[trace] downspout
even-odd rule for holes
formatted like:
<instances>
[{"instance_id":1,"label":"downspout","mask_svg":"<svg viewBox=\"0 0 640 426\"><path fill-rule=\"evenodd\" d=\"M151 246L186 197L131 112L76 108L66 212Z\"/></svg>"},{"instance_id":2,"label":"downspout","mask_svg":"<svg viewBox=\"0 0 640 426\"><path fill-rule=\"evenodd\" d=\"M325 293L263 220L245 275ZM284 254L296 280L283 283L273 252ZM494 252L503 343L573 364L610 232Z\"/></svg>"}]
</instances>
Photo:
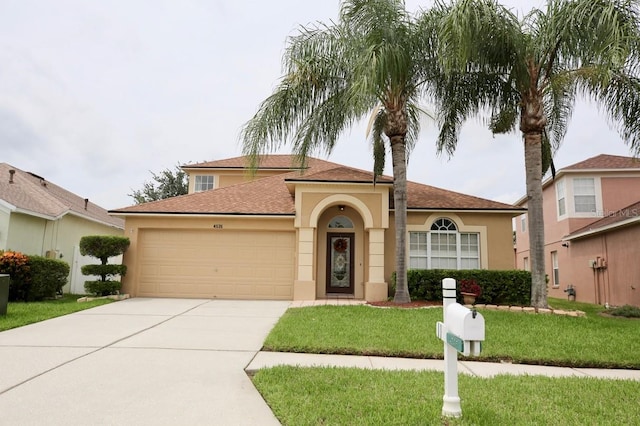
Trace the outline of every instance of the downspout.
<instances>
[{"instance_id":1,"label":"downspout","mask_svg":"<svg viewBox=\"0 0 640 426\"><path fill-rule=\"evenodd\" d=\"M605 274L606 276L606 281L607 301L604 302L611 301L611 290L609 273L608 264L608 249L607 240L607 236L606 232L603 236L604 242L604 263L606 263L606 266L604 266L603 273L603 281L605 278Z\"/></svg>"},{"instance_id":2,"label":"downspout","mask_svg":"<svg viewBox=\"0 0 640 426\"><path fill-rule=\"evenodd\" d=\"M45 256L46 255L45 250L45 244L47 228L49 221L48 219L45 219L43 234L41 252L41 256Z\"/></svg>"}]
</instances>

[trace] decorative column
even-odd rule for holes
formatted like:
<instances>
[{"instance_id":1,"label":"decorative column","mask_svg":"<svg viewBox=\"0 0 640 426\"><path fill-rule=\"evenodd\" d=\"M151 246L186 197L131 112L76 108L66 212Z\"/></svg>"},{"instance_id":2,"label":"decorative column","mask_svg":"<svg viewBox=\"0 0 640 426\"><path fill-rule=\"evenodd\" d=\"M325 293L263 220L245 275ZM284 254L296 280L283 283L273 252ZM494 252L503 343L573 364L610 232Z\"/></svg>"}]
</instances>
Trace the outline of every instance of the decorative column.
<instances>
[{"instance_id":1,"label":"decorative column","mask_svg":"<svg viewBox=\"0 0 640 426\"><path fill-rule=\"evenodd\" d=\"M313 280L313 274L315 250L315 228L309 227L307 228L298 228L298 235L297 270L297 279L294 283L294 289L293 300L316 300L316 295L315 280Z\"/></svg>"},{"instance_id":2,"label":"decorative column","mask_svg":"<svg viewBox=\"0 0 640 426\"><path fill-rule=\"evenodd\" d=\"M378 228L372 228L368 230L369 235L368 280L365 284L365 301L383 301L387 299L388 295L388 286L384 279L384 229Z\"/></svg>"}]
</instances>

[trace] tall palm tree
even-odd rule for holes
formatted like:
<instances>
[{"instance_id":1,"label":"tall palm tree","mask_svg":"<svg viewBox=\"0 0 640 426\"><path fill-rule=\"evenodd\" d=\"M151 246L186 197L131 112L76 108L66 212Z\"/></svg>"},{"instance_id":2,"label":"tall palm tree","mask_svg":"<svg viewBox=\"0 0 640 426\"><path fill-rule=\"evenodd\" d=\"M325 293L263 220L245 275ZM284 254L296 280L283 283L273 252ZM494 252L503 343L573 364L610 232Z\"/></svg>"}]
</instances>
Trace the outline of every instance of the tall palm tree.
<instances>
[{"instance_id":1,"label":"tall palm tree","mask_svg":"<svg viewBox=\"0 0 640 426\"><path fill-rule=\"evenodd\" d=\"M433 52L430 48L431 38L423 35L431 33L427 19L419 25L406 10L403 0L346 0L341 5L338 23L327 25L321 24L301 28L298 34L289 38L283 60L284 75L272 95L263 101L254 117L246 123L242 131L243 153L251 158L254 166L260 154L277 149L286 143L291 143L293 151L301 162L314 150L330 153L341 133L360 119L372 117L371 135L374 157L374 171L376 176L382 173L387 143L392 155L394 181L393 185L396 250L396 291L394 299L396 303L410 302L406 276L406 232L407 186L406 177L407 153L415 142L419 130L418 101L424 92L424 86L434 79L429 73L433 66Z\"/></svg>"},{"instance_id":2,"label":"tall palm tree","mask_svg":"<svg viewBox=\"0 0 640 426\"><path fill-rule=\"evenodd\" d=\"M442 126L438 141L439 148L452 153L456 146L459 129L464 120L470 116L488 111L491 115L490 128L495 133L511 132L519 125L524 142L532 285L532 306L547 307L544 255L544 231L542 197L543 157L544 146L556 149L564 137L577 96L584 96L595 101L614 123L623 139L637 155L640 151L640 83L638 77L640 30L638 4L637 0L549 0L545 10L534 9L522 19L493 0L455 0L451 3L438 2L434 8L442 17L439 33L440 55L449 74L448 82L440 87Z\"/></svg>"}]
</instances>

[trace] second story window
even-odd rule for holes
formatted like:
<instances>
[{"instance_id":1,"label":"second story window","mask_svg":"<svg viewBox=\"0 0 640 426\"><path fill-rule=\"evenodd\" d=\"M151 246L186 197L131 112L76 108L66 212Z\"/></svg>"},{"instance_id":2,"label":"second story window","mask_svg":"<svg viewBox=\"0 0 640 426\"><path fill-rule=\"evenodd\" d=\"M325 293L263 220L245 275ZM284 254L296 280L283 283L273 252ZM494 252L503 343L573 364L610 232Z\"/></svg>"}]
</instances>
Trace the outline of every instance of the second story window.
<instances>
[{"instance_id":1,"label":"second story window","mask_svg":"<svg viewBox=\"0 0 640 426\"><path fill-rule=\"evenodd\" d=\"M210 176L204 175L196 175L195 178L195 183L194 192L200 192L209 190L214 188L214 176L208 175Z\"/></svg>"},{"instance_id":2,"label":"second story window","mask_svg":"<svg viewBox=\"0 0 640 426\"><path fill-rule=\"evenodd\" d=\"M574 204L576 213L590 213L596 211L595 183L593 178L574 178L573 182Z\"/></svg>"},{"instance_id":3,"label":"second story window","mask_svg":"<svg viewBox=\"0 0 640 426\"><path fill-rule=\"evenodd\" d=\"M564 216L566 213L566 204L565 187L563 180L556 183L557 208L558 210L558 216Z\"/></svg>"}]
</instances>

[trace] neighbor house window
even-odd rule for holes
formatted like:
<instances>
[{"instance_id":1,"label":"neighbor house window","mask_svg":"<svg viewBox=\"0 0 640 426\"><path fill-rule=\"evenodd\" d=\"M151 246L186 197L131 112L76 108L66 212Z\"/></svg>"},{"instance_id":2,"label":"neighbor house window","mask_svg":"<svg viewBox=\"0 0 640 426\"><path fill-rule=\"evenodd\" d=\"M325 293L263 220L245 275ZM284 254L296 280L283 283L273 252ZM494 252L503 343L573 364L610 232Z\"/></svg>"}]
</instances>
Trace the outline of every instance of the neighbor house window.
<instances>
[{"instance_id":1,"label":"neighbor house window","mask_svg":"<svg viewBox=\"0 0 640 426\"><path fill-rule=\"evenodd\" d=\"M525 271L529 271L530 270L529 263L529 259L528 257L524 257L523 261L524 265L524 269Z\"/></svg>"},{"instance_id":2,"label":"neighbor house window","mask_svg":"<svg viewBox=\"0 0 640 426\"><path fill-rule=\"evenodd\" d=\"M596 210L595 183L593 178L575 178L573 181L574 205L576 213L588 213L595 212Z\"/></svg>"},{"instance_id":3,"label":"neighbor house window","mask_svg":"<svg viewBox=\"0 0 640 426\"><path fill-rule=\"evenodd\" d=\"M194 192L199 192L208 190L213 189L214 185L214 176L201 175L197 175L195 178L195 185Z\"/></svg>"},{"instance_id":4,"label":"neighbor house window","mask_svg":"<svg viewBox=\"0 0 640 426\"><path fill-rule=\"evenodd\" d=\"M557 206L558 210L558 216L564 216L566 213L566 202L564 181L561 181L556 184Z\"/></svg>"},{"instance_id":5,"label":"neighbor house window","mask_svg":"<svg viewBox=\"0 0 640 426\"><path fill-rule=\"evenodd\" d=\"M520 223L521 221L521 232L525 233L526 231L526 215L522 215L521 218Z\"/></svg>"},{"instance_id":6,"label":"neighbor house window","mask_svg":"<svg viewBox=\"0 0 640 426\"><path fill-rule=\"evenodd\" d=\"M557 251L552 251L551 253L551 257L553 272L553 281L552 285L554 286L558 286L560 285L559 278L559 273L558 258Z\"/></svg>"},{"instance_id":7,"label":"neighbor house window","mask_svg":"<svg viewBox=\"0 0 640 426\"><path fill-rule=\"evenodd\" d=\"M479 269L479 235L475 233L459 233L454 222L444 217L435 221L431 227L430 232L410 232L409 245L409 269Z\"/></svg>"}]
</instances>

